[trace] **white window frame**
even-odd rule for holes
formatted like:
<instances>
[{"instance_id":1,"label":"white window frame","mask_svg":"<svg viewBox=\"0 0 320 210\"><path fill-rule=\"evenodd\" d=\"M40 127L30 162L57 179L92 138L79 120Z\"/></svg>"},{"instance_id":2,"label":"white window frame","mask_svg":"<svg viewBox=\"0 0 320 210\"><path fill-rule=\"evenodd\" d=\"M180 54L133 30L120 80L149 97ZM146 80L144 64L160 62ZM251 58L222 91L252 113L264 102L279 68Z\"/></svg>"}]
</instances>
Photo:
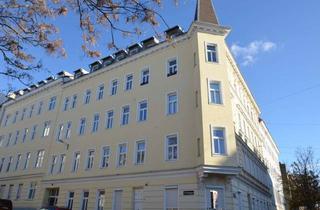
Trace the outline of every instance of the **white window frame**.
<instances>
[{"instance_id":1,"label":"white window frame","mask_svg":"<svg viewBox=\"0 0 320 210\"><path fill-rule=\"evenodd\" d=\"M30 140L33 141L35 138L36 137L37 125L35 125L32 127L32 131L30 136Z\"/></svg>"},{"instance_id":2,"label":"white window frame","mask_svg":"<svg viewBox=\"0 0 320 210\"><path fill-rule=\"evenodd\" d=\"M45 150L38 150L36 157L36 159L35 163L34 168L41 168L43 165L44 158L45 154Z\"/></svg>"},{"instance_id":3,"label":"white window frame","mask_svg":"<svg viewBox=\"0 0 320 210\"><path fill-rule=\"evenodd\" d=\"M219 54L218 45L214 43L209 43L205 42L205 53L206 61L207 63L218 64L219 62L219 56L218 56ZM215 54L216 58L216 61L209 61L208 56L208 51L207 46L214 46L216 50L215 52L216 56Z\"/></svg>"},{"instance_id":4,"label":"white window frame","mask_svg":"<svg viewBox=\"0 0 320 210\"><path fill-rule=\"evenodd\" d=\"M105 204L106 204L105 200L106 202L106 190L104 189L98 189L96 195L95 209L98 210L102 210L106 209ZM104 192L103 203L102 208L98 208L100 207L100 201L101 203L100 198L99 196L101 192Z\"/></svg>"},{"instance_id":5,"label":"white window frame","mask_svg":"<svg viewBox=\"0 0 320 210\"><path fill-rule=\"evenodd\" d=\"M80 197L82 197L80 205L80 210L88 210L88 207L90 194L89 190L83 190L82 192L82 196ZM84 205L84 200L86 200L86 208L84 208L84 207L83 203ZM85 193L88 193L88 197L84 197Z\"/></svg>"},{"instance_id":6,"label":"white window frame","mask_svg":"<svg viewBox=\"0 0 320 210\"><path fill-rule=\"evenodd\" d=\"M87 89L84 94L84 99L83 104L86 105L90 103L91 98L91 94L92 94L90 89Z\"/></svg>"},{"instance_id":7,"label":"white window frame","mask_svg":"<svg viewBox=\"0 0 320 210\"><path fill-rule=\"evenodd\" d=\"M77 151L73 153L73 157L72 164L71 172L75 173L76 172L79 170L81 159L81 155L80 151ZM79 155L79 159L78 160L77 155Z\"/></svg>"},{"instance_id":8,"label":"white window frame","mask_svg":"<svg viewBox=\"0 0 320 210\"><path fill-rule=\"evenodd\" d=\"M28 169L31 157L31 153L29 152L27 152L25 156L25 160L23 170L27 170Z\"/></svg>"},{"instance_id":9,"label":"white window frame","mask_svg":"<svg viewBox=\"0 0 320 210\"><path fill-rule=\"evenodd\" d=\"M142 86L146 85L150 83L150 68L148 67L146 67L141 70L140 81L140 86ZM145 72L148 71L148 75L146 77L147 77L147 81L145 84L144 79L145 78L144 72Z\"/></svg>"},{"instance_id":10,"label":"white window frame","mask_svg":"<svg viewBox=\"0 0 320 210\"><path fill-rule=\"evenodd\" d=\"M216 155L225 156L228 154L227 149L227 142L226 135L227 137L226 133L227 133L226 127L222 127L210 125L210 129L211 143L211 152L212 156ZM214 130L223 130L224 135L223 139L224 143L224 151L225 149L224 153L215 153L214 142Z\"/></svg>"},{"instance_id":11,"label":"white window frame","mask_svg":"<svg viewBox=\"0 0 320 210\"><path fill-rule=\"evenodd\" d=\"M171 133L165 136L165 160L168 161L175 161L179 160L180 155L179 154L180 151L179 146L180 146L179 143L179 137L178 133ZM169 147L168 142L168 137L172 137L170 136L176 136L177 140L177 145L176 143L177 149L177 157L174 159L175 158L169 159L169 155L168 151L169 149L168 145Z\"/></svg>"},{"instance_id":12,"label":"white window frame","mask_svg":"<svg viewBox=\"0 0 320 210\"><path fill-rule=\"evenodd\" d=\"M106 129L112 129L114 124L114 116L115 114L113 109L109 110L106 112ZM112 117L109 117L109 113L112 113Z\"/></svg>"},{"instance_id":13,"label":"white window frame","mask_svg":"<svg viewBox=\"0 0 320 210\"><path fill-rule=\"evenodd\" d=\"M100 84L102 85L99 85L97 89L97 93L96 100L102 100L104 97L104 91L105 87L104 84Z\"/></svg>"},{"instance_id":14,"label":"white window frame","mask_svg":"<svg viewBox=\"0 0 320 210\"><path fill-rule=\"evenodd\" d=\"M74 201L75 193L74 191L68 191L67 196L66 203L66 207L70 209L74 209L73 208ZM72 198L71 195L70 197L71 193L73 193L73 194Z\"/></svg>"},{"instance_id":15,"label":"white window frame","mask_svg":"<svg viewBox=\"0 0 320 210\"><path fill-rule=\"evenodd\" d=\"M51 162L49 170L49 174L51 174L51 175L55 173L55 168L58 161L58 159L57 155L52 155Z\"/></svg>"},{"instance_id":16,"label":"white window frame","mask_svg":"<svg viewBox=\"0 0 320 210\"><path fill-rule=\"evenodd\" d=\"M100 167L101 169L108 168L110 165L111 149L112 148L108 145L104 146L102 146L101 150L101 154ZM106 155L104 154L104 150L106 147L109 151L110 152ZM107 160L107 166L104 166L103 164L105 157Z\"/></svg>"},{"instance_id":17,"label":"white window frame","mask_svg":"<svg viewBox=\"0 0 320 210\"><path fill-rule=\"evenodd\" d=\"M19 154L18 153L15 167L15 171L17 171L19 168L22 156L23 155Z\"/></svg>"},{"instance_id":18,"label":"white window frame","mask_svg":"<svg viewBox=\"0 0 320 210\"><path fill-rule=\"evenodd\" d=\"M51 121L45 121L44 124L42 135L42 137L46 137L50 135L50 133Z\"/></svg>"},{"instance_id":19,"label":"white window frame","mask_svg":"<svg viewBox=\"0 0 320 210\"><path fill-rule=\"evenodd\" d=\"M222 202L223 207L218 209L225 209L225 198L226 192L224 187L223 186L215 185L206 185L205 188L205 199L206 209L210 209L208 205L208 198L207 194L208 190L221 190L223 191Z\"/></svg>"},{"instance_id":20,"label":"white window frame","mask_svg":"<svg viewBox=\"0 0 320 210\"><path fill-rule=\"evenodd\" d=\"M85 162L85 170L89 170L93 169L94 165L95 154L95 150L94 149L90 149L88 150L87 151L87 158ZM93 153L92 159L91 159L89 155L90 155L90 152L94 152ZM89 165L89 161L90 161L92 160L92 164L91 162L90 167L88 167Z\"/></svg>"},{"instance_id":21,"label":"white window frame","mask_svg":"<svg viewBox=\"0 0 320 210\"><path fill-rule=\"evenodd\" d=\"M20 200L21 196L21 193L23 188L23 184L21 182L20 185L19 183L17 187L15 199L18 200Z\"/></svg>"},{"instance_id":22,"label":"white window frame","mask_svg":"<svg viewBox=\"0 0 320 210\"><path fill-rule=\"evenodd\" d=\"M43 103L44 102L40 101L38 106L37 115L40 115L42 112L43 107Z\"/></svg>"},{"instance_id":23,"label":"white window frame","mask_svg":"<svg viewBox=\"0 0 320 210\"><path fill-rule=\"evenodd\" d=\"M148 114L149 104L147 99L145 99L140 101L139 101L137 105L137 122L144 122L148 120ZM140 105L144 103L146 103L146 108L141 109ZM143 112L142 116L143 115L145 115L143 119L140 119L141 115L141 112Z\"/></svg>"},{"instance_id":24,"label":"white window frame","mask_svg":"<svg viewBox=\"0 0 320 210\"><path fill-rule=\"evenodd\" d=\"M100 115L99 113L95 113L93 117L92 123L92 127L91 132L94 133L98 132L99 128L100 119Z\"/></svg>"},{"instance_id":25,"label":"white window frame","mask_svg":"<svg viewBox=\"0 0 320 210\"><path fill-rule=\"evenodd\" d=\"M29 135L29 128L25 128L24 131L24 133L22 139L22 143L26 143L25 142L27 138L28 133ZM0 146L1 148L1 144Z\"/></svg>"},{"instance_id":26,"label":"white window frame","mask_svg":"<svg viewBox=\"0 0 320 210\"><path fill-rule=\"evenodd\" d=\"M64 125L65 124L61 123L58 125L57 136L56 140L58 141L63 139L63 135Z\"/></svg>"},{"instance_id":27,"label":"white window frame","mask_svg":"<svg viewBox=\"0 0 320 210\"><path fill-rule=\"evenodd\" d=\"M34 104L32 105L31 106L29 114L29 118L32 118L33 113L35 105Z\"/></svg>"},{"instance_id":28,"label":"white window frame","mask_svg":"<svg viewBox=\"0 0 320 210\"><path fill-rule=\"evenodd\" d=\"M117 147L117 156L116 161L117 161L116 165L118 168L125 167L127 165L128 159L128 143L126 142L122 142L124 143L119 143ZM121 145L125 145L126 151L124 152L120 152L120 147ZM124 164L120 164L120 159L123 154L125 157Z\"/></svg>"},{"instance_id":29,"label":"white window frame","mask_svg":"<svg viewBox=\"0 0 320 210\"><path fill-rule=\"evenodd\" d=\"M169 76L177 75L178 73L179 68L178 61L178 57L170 57L172 58L168 58L166 64L166 77L171 77ZM172 61L176 60L174 61L176 61L175 67L176 65L176 71L174 73L170 74L170 66L171 68L170 63Z\"/></svg>"},{"instance_id":30,"label":"white window frame","mask_svg":"<svg viewBox=\"0 0 320 210\"><path fill-rule=\"evenodd\" d=\"M136 165L144 165L146 161L147 145L146 140L144 139L139 139L141 140L137 140L135 143L134 159L133 157L134 163ZM143 162L138 163L138 160L137 162L138 158L137 159L138 155L139 152L143 152L144 153L144 157ZM144 144L144 150L142 151L138 151L138 144L140 143L143 142Z\"/></svg>"},{"instance_id":31,"label":"white window frame","mask_svg":"<svg viewBox=\"0 0 320 210\"><path fill-rule=\"evenodd\" d=\"M130 105L125 105L121 107L121 113L120 120L121 118L120 123L121 126L125 126L129 124L130 122L130 114L131 110ZM123 118L125 113L124 112L124 108L125 108L128 107L129 108L128 115L127 123L125 125L123 122Z\"/></svg>"},{"instance_id":32,"label":"white window frame","mask_svg":"<svg viewBox=\"0 0 320 210\"><path fill-rule=\"evenodd\" d=\"M172 92L168 92L166 95L166 105L165 103L166 109L166 115L169 116L177 114L179 111L179 98L178 91L170 91ZM169 96L172 95L175 94L176 96L176 112L172 113L169 112Z\"/></svg>"},{"instance_id":33,"label":"white window frame","mask_svg":"<svg viewBox=\"0 0 320 210\"><path fill-rule=\"evenodd\" d=\"M85 135L86 125L86 119L87 118L83 117L80 119L79 128L78 135L81 136ZM85 123L82 123L83 122Z\"/></svg>"},{"instance_id":34,"label":"white window frame","mask_svg":"<svg viewBox=\"0 0 320 210\"><path fill-rule=\"evenodd\" d=\"M179 210L179 205L180 203L179 196L180 198L179 193L179 186L177 185L174 185L170 186L165 186L163 190L164 195L163 196L164 200L163 198L163 204L164 210L172 210L176 208L167 208L166 204L167 204L166 190L175 189L177 189L177 208L175 209Z\"/></svg>"},{"instance_id":35,"label":"white window frame","mask_svg":"<svg viewBox=\"0 0 320 210\"><path fill-rule=\"evenodd\" d=\"M223 105L224 101L223 103L222 85L221 81L211 80L208 79L207 81L208 97L208 103L211 105ZM211 83L217 84L219 85L219 89L220 101L222 103L216 103L212 101L211 100Z\"/></svg>"},{"instance_id":36,"label":"white window frame","mask_svg":"<svg viewBox=\"0 0 320 210\"><path fill-rule=\"evenodd\" d=\"M118 92L119 80L115 78L116 79L111 80L110 85L110 96L113 96L117 94Z\"/></svg>"},{"instance_id":37,"label":"white window frame","mask_svg":"<svg viewBox=\"0 0 320 210\"><path fill-rule=\"evenodd\" d=\"M133 87L134 77L133 73L130 73L125 76L124 91L128 91L133 90ZM128 80L129 75L130 76L133 78L130 80ZM130 83L129 87L131 88L128 88L128 86L129 82Z\"/></svg>"},{"instance_id":38,"label":"white window frame","mask_svg":"<svg viewBox=\"0 0 320 210\"><path fill-rule=\"evenodd\" d=\"M35 197L37 187L37 183L35 182L31 182L29 187L28 192L27 199L29 200L33 200Z\"/></svg>"},{"instance_id":39,"label":"white window frame","mask_svg":"<svg viewBox=\"0 0 320 210\"><path fill-rule=\"evenodd\" d=\"M65 139L70 139L71 137L72 122L73 121L68 121L66 125Z\"/></svg>"},{"instance_id":40,"label":"white window frame","mask_svg":"<svg viewBox=\"0 0 320 210\"><path fill-rule=\"evenodd\" d=\"M54 96L50 98L48 110L51 111L55 109L57 97L55 96Z\"/></svg>"},{"instance_id":41,"label":"white window frame","mask_svg":"<svg viewBox=\"0 0 320 210\"><path fill-rule=\"evenodd\" d=\"M27 110L27 108L23 108L21 115L20 121L21 120L22 121L25 119L25 115Z\"/></svg>"},{"instance_id":42,"label":"white window frame","mask_svg":"<svg viewBox=\"0 0 320 210\"><path fill-rule=\"evenodd\" d=\"M77 98L78 98L77 94L75 94L72 96L72 100L70 109L75 109L77 105Z\"/></svg>"}]
</instances>

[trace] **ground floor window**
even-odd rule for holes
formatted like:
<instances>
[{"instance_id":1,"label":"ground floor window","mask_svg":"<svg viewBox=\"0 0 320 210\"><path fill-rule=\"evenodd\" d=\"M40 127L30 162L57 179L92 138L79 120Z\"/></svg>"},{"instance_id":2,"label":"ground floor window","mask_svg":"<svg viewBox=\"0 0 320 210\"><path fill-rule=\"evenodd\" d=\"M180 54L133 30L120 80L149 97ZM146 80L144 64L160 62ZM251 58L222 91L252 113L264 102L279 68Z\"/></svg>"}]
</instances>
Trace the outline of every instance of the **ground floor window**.
<instances>
[{"instance_id":1,"label":"ground floor window","mask_svg":"<svg viewBox=\"0 0 320 210\"><path fill-rule=\"evenodd\" d=\"M88 204L89 192L88 191L84 191L83 193L82 200L81 210L87 210L88 208Z\"/></svg>"},{"instance_id":2,"label":"ground floor window","mask_svg":"<svg viewBox=\"0 0 320 210\"><path fill-rule=\"evenodd\" d=\"M96 207L97 205L97 210L102 210L104 209L105 195L105 191L103 190L98 190L97 197L97 203Z\"/></svg>"},{"instance_id":3,"label":"ground floor window","mask_svg":"<svg viewBox=\"0 0 320 210\"><path fill-rule=\"evenodd\" d=\"M207 210L224 210L224 189L221 187L212 187L208 188L207 189L207 197L206 195Z\"/></svg>"},{"instance_id":4,"label":"ground floor window","mask_svg":"<svg viewBox=\"0 0 320 210\"><path fill-rule=\"evenodd\" d=\"M121 190L118 190L114 191L113 205L111 206L113 206L112 210L122 210L122 195L123 191Z\"/></svg>"},{"instance_id":5,"label":"ground floor window","mask_svg":"<svg viewBox=\"0 0 320 210\"><path fill-rule=\"evenodd\" d=\"M172 187L167 187L165 190L165 210L178 210L178 188L174 186Z\"/></svg>"},{"instance_id":6,"label":"ground floor window","mask_svg":"<svg viewBox=\"0 0 320 210\"><path fill-rule=\"evenodd\" d=\"M48 206L56 206L57 204L59 193L59 188L51 188L53 189L48 189L49 196L48 197Z\"/></svg>"},{"instance_id":7,"label":"ground floor window","mask_svg":"<svg viewBox=\"0 0 320 210\"><path fill-rule=\"evenodd\" d=\"M67 208L71 210L72 210L73 206L74 192L70 192L68 193L67 204Z\"/></svg>"}]
</instances>

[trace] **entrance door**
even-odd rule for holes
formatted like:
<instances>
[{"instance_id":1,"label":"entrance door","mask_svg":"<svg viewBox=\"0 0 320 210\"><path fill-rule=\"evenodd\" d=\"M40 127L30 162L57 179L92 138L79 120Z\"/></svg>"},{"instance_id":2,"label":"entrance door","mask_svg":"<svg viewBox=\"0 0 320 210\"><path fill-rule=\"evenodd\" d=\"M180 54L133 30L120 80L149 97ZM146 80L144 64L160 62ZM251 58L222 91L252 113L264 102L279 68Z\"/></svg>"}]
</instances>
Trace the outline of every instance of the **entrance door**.
<instances>
[{"instance_id":1,"label":"entrance door","mask_svg":"<svg viewBox=\"0 0 320 210\"><path fill-rule=\"evenodd\" d=\"M143 203L143 189L134 189L134 210L142 210L143 208L142 209Z\"/></svg>"},{"instance_id":2,"label":"entrance door","mask_svg":"<svg viewBox=\"0 0 320 210\"><path fill-rule=\"evenodd\" d=\"M115 192L114 190L114 196L113 203L114 201L113 206L113 210L122 210L122 192L124 191L120 190L116 190Z\"/></svg>"}]
</instances>

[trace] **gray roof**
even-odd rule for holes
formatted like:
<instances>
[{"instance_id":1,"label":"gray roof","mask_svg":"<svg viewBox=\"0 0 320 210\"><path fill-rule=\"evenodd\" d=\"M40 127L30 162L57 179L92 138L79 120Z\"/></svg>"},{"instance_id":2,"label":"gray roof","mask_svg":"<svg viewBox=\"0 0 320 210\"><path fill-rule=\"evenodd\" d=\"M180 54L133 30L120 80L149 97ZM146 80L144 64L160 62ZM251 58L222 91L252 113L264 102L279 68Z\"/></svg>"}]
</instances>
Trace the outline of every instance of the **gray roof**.
<instances>
[{"instance_id":1,"label":"gray roof","mask_svg":"<svg viewBox=\"0 0 320 210\"><path fill-rule=\"evenodd\" d=\"M0 107L7 99L7 98L4 94L0 93Z\"/></svg>"}]
</instances>

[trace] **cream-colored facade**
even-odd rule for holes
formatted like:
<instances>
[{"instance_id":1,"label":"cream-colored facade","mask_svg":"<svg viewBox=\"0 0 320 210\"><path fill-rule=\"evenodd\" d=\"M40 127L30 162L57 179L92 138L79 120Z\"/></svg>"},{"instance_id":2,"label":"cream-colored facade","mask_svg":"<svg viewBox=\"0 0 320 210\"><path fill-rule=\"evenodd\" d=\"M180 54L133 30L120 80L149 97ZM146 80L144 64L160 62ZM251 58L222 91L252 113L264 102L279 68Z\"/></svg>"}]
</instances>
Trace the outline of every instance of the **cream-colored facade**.
<instances>
[{"instance_id":1,"label":"cream-colored facade","mask_svg":"<svg viewBox=\"0 0 320 210\"><path fill-rule=\"evenodd\" d=\"M260 111L237 66L225 42L226 37L230 30L206 19L202 10L210 1L203 0L198 1L196 18L187 32L182 32L177 26L166 32L171 38L158 43L156 39L145 40L142 45L135 45L91 65L90 74L81 68L72 74L61 72L56 76L22 91L11 94L1 108L0 149L0 197L12 199L15 209L37 209L47 205L68 206L75 210L97 209L128 210L175 210L224 209L251 210L284 209L283 202L282 186L279 182L280 172L278 161L279 151L264 123L259 117ZM214 9L209 10L215 17Z\"/></svg>"}]
</instances>

